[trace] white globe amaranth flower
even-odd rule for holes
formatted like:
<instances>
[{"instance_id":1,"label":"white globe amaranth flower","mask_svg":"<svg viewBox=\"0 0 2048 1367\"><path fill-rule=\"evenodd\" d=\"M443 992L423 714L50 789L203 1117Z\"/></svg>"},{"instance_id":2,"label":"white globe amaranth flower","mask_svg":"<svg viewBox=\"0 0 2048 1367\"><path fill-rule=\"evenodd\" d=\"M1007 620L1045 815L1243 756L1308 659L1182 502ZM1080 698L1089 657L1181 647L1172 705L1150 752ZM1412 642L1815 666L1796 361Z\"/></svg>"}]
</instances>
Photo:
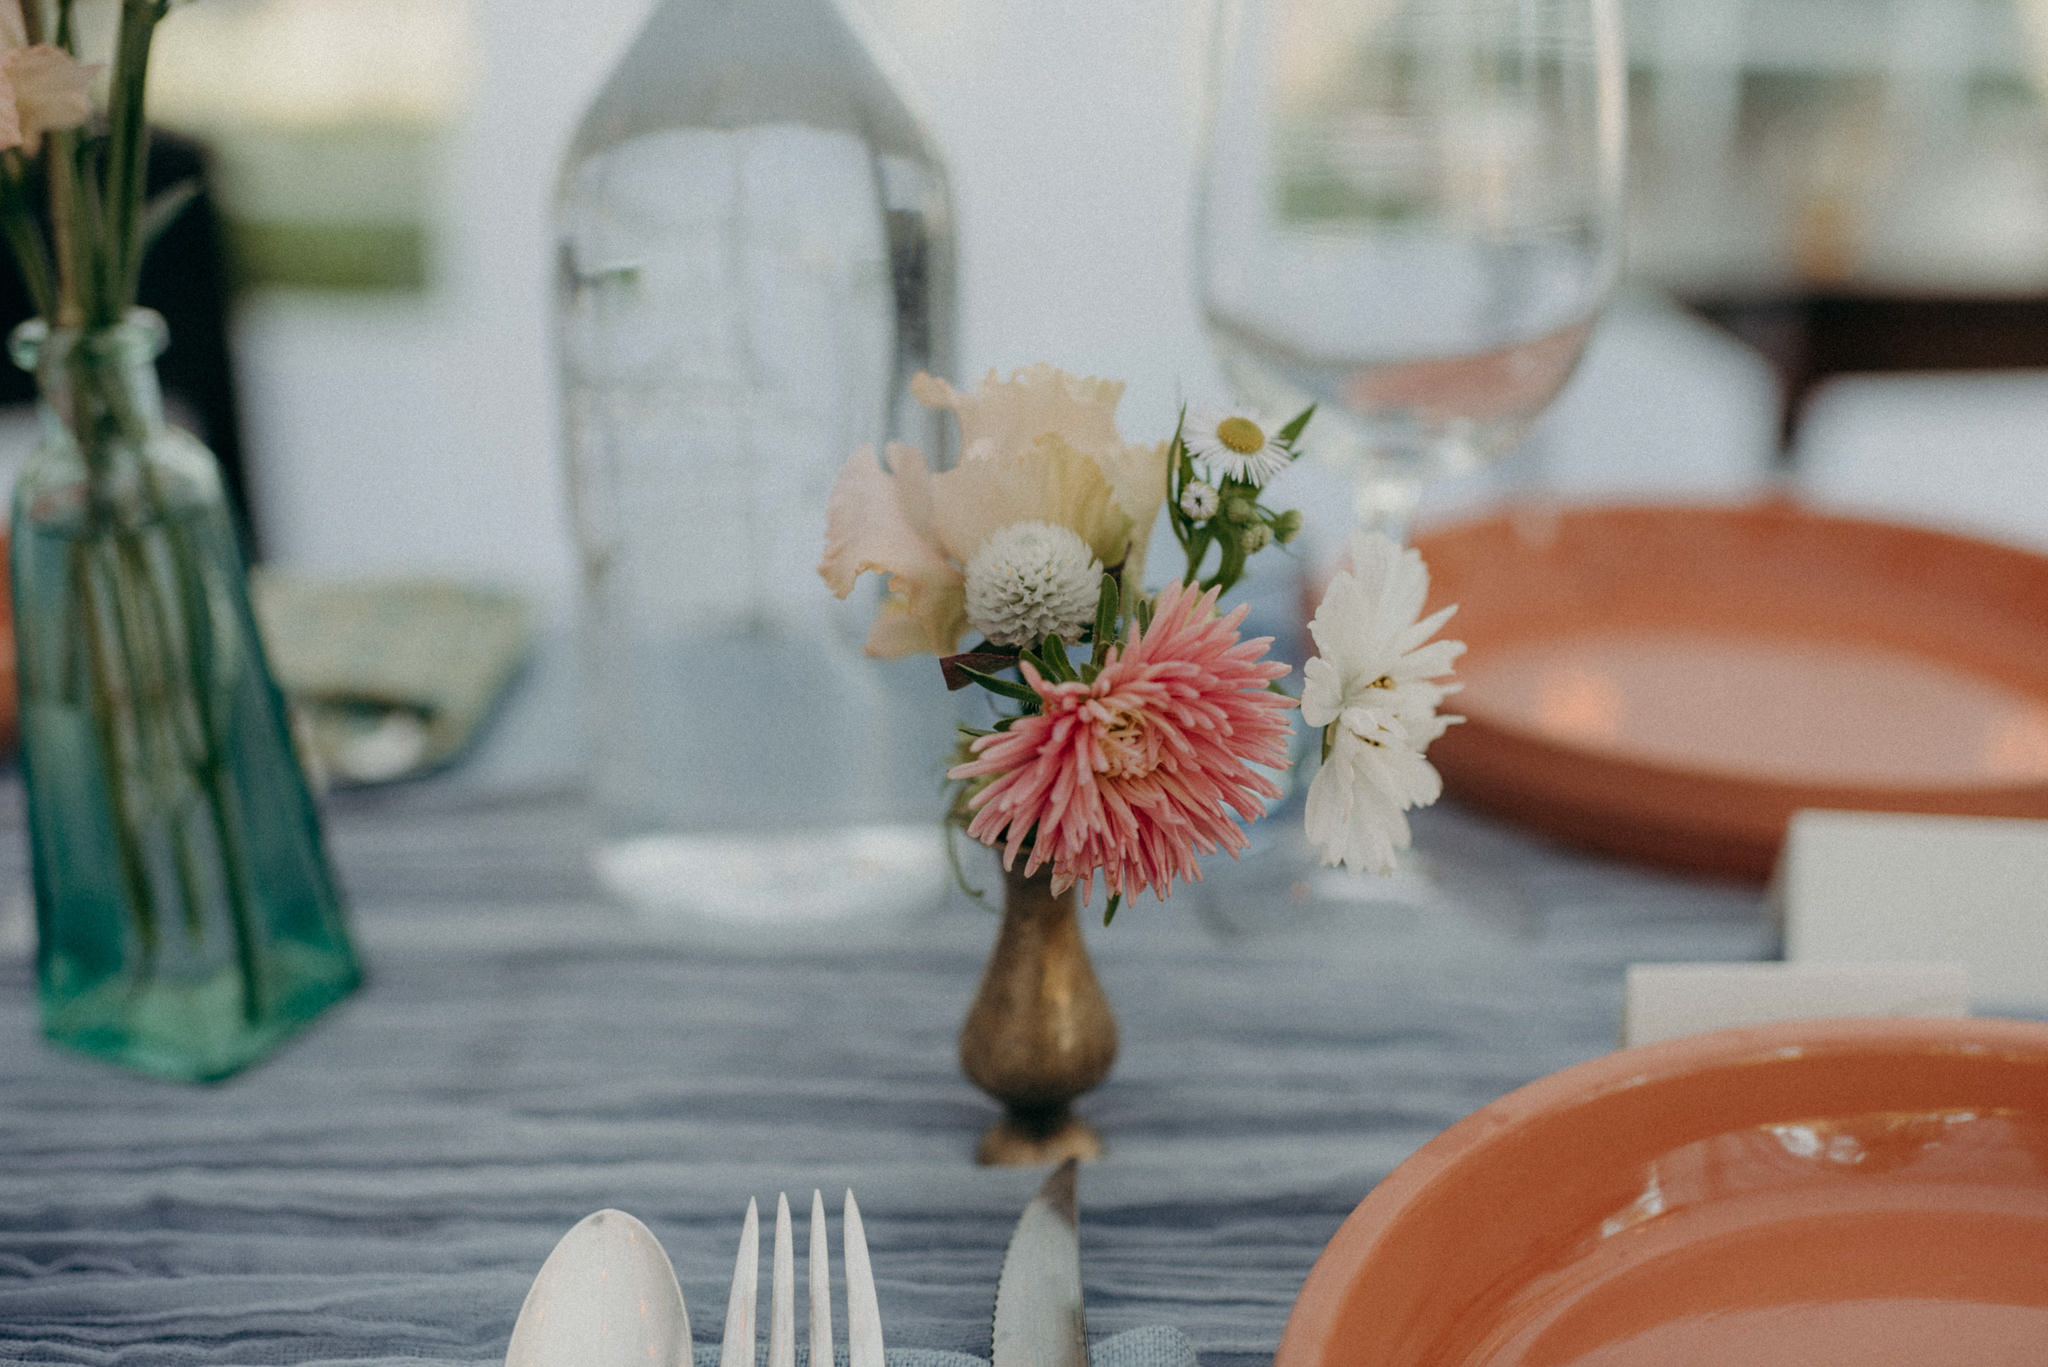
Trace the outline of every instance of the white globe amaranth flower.
<instances>
[{"instance_id":1,"label":"white globe amaranth flower","mask_svg":"<svg viewBox=\"0 0 2048 1367\"><path fill-rule=\"evenodd\" d=\"M1180 500L1181 511L1192 521L1201 522L1213 517L1220 507L1220 497L1215 487L1207 482L1197 480L1189 483L1184 487Z\"/></svg>"},{"instance_id":2,"label":"white globe amaranth flower","mask_svg":"<svg viewBox=\"0 0 2048 1367\"><path fill-rule=\"evenodd\" d=\"M1095 617L1103 568L1084 540L1068 527L1040 521L1011 523L988 536L965 566L966 615L970 625L993 644L1031 647L1050 635L1073 641Z\"/></svg>"}]
</instances>

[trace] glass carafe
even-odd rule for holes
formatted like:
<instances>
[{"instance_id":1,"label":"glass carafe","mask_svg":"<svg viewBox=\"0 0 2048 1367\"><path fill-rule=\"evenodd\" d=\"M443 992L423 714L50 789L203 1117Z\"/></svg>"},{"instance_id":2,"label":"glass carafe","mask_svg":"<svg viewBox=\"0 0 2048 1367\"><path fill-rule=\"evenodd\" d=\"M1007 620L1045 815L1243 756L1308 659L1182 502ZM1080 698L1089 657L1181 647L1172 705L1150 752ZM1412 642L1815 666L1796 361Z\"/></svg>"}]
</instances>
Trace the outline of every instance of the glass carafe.
<instances>
[{"instance_id":1,"label":"glass carafe","mask_svg":"<svg viewBox=\"0 0 2048 1367\"><path fill-rule=\"evenodd\" d=\"M584 117L559 180L557 322L572 503L583 574L585 686L599 877L628 900L745 934L772 925L832 923L937 897L946 877L938 824L940 778L954 715L931 661L874 662L859 649L874 604L836 602L816 577L831 482L854 449L904 439L941 458L939 428L907 392L912 374L949 371L953 268L948 190L939 159L854 15L831 0L663 0Z\"/></svg>"}]
</instances>

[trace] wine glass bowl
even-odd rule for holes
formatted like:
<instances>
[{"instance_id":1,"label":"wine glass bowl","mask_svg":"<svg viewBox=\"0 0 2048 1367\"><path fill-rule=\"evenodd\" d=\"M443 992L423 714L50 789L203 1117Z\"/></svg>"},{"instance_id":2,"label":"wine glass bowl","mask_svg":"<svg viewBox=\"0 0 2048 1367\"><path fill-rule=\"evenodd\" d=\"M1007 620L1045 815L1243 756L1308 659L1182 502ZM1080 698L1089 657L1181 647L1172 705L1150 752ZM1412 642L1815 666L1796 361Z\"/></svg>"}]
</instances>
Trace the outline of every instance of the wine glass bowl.
<instances>
[{"instance_id":1,"label":"wine glass bowl","mask_svg":"<svg viewBox=\"0 0 2048 1367\"><path fill-rule=\"evenodd\" d=\"M1571 375L1620 268L1625 82L1616 0L1227 0L1220 14L1205 160L1198 181L1196 272L1205 321L1227 375L1248 401L1278 414L1320 404L1315 449L1352 476L1361 518L1399 532L1427 480L1484 466L1514 448Z\"/></svg>"}]
</instances>

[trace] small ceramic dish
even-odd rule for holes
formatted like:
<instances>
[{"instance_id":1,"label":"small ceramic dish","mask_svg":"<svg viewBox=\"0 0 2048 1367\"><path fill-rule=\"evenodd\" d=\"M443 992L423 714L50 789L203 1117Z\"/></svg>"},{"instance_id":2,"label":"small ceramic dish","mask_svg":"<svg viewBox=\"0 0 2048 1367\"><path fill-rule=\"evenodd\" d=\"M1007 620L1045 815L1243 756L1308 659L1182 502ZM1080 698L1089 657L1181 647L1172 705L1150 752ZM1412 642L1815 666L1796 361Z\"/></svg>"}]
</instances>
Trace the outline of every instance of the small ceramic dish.
<instances>
[{"instance_id":1,"label":"small ceramic dish","mask_svg":"<svg viewBox=\"0 0 2048 1367\"><path fill-rule=\"evenodd\" d=\"M1804 1022L1696 1035L1608 1055L1546 1077L1479 1110L1420 1149L1367 1196L1326 1248L1298 1296L1274 1367L1671 1367L1690 1364L1796 1367L2005 1367L2048 1362L2048 1025L2006 1021L1865 1019Z\"/></svg>"},{"instance_id":2,"label":"small ceramic dish","mask_svg":"<svg viewBox=\"0 0 2048 1367\"><path fill-rule=\"evenodd\" d=\"M1578 845L1684 868L1759 878L1768 875L1791 813L1800 807L2048 817L2048 557L1919 528L1822 515L1785 502L1735 506L1585 507L1499 515L1417 537L1433 576L1432 604L1461 605L1447 632L1468 642L1455 709L1466 716L1430 749L1451 791L1464 799Z\"/></svg>"}]
</instances>

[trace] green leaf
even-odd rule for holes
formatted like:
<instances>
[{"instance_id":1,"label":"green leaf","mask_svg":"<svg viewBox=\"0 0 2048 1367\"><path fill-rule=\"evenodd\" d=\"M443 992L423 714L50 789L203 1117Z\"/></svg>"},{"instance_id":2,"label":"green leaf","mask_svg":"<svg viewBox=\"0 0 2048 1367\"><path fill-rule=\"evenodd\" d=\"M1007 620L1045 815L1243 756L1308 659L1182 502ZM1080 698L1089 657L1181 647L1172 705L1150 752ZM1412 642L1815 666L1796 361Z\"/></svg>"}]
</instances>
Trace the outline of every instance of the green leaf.
<instances>
[{"instance_id":1,"label":"green leaf","mask_svg":"<svg viewBox=\"0 0 2048 1367\"><path fill-rule=\"evenodd\" d=\"M1121 597L1121 588L1116 576L1106 573L1102 576L1093 630L1092 664L1099 667L1105 660L1108 650L1114 641Z\"/></svg>"},{"instance_id":2,"label":"green leaf","mask_svg":"<svg viewBox=\"0 0 2048 1367\"><path fill-rule=\"evenodd\" d=\"M984 909L999 914L999 909L989 900L984 891L969 883L958 854L957 839L960 827L953 820L942 823L949 867L957 887Z\"/></svg>"},{"instance_id":3,"label":"green leaf","mask_svg":"<svg viewBox=\"0 0 2048 1367\"><path fill-rule=\"evenodd\" d=\"M145 253L156 240L199 195L200 185L196 178L189 178L178 182L151 198L144 210L140 226L140 252Z\"/></svg>"},{"instance_id":4,"label":"green leaf","mask_svg":"<svg viewBox=\"0 0 2048 1367\"><path fill-rule=\"evenodd\" d=\"M1002 649L972 650L964 653L940 658L939 663L949 691L957 691L968 686L972 679L967 671L976 670L988 673L1011 667L1018 657L1015 648Z\"/></svg>"},{"instance_id":5,"label":"green leaf","mask_svg":"<svg viewBox=\"0 0 2048 1367\"><path fill-rule=\"evenodd\" d=\"M1185 547L1193 525L1192 521L1181 508L1182 495L1190 473L1182 437L1185 414L1184 405L1180 411L1167 453L1168 488L1165 502L1170 525L1178 541Z\"/></svg>"},{"instance_id":6,"label":"green leaf","mask_svg":"<svg viewBox=\"0 0 2048 1367\"><path fill-rule=\"evenodd\" d=\"M972 681L987 690L1000 696L1037 705L1039 699L1037 693L1027 685L982 672L963 665L958 668Z\"/></svg>"},{"instance_id":7,"label":"green leaf","mask_svg":"<svg viewBox=\"0 0 2048 1367\"><path fill-rule=\"evenodd\" d=\"M1312 404L1282 428L1275 438L1278 443L1291 449L1309 422L1316 409L1316 405Z\"/></svg>"},{"instance_id":8,"label":"green leaf","mask_svg":"<svg viewBox=\"0 0 2048 1367\"><path fill-rule=\"evenodd\" d=\"M1120 907L1122 897L1121 893L1111 893L1108 898L1105 905L1103 923L1105 927L1111 923Z\"/></svg>"},{"instance_id":9,"label":"green leaf","mask_svg":"<svg viewBox=\"0 0 2048 1367\"><path fill-rule=\"evenodd\" d=\"M1044 664L1047 675L1060 682L1074 681L1079 677L1065 643L1061 638L1049 634L1041 643L1038 654Z\"/></svg>"}]
</instances>

